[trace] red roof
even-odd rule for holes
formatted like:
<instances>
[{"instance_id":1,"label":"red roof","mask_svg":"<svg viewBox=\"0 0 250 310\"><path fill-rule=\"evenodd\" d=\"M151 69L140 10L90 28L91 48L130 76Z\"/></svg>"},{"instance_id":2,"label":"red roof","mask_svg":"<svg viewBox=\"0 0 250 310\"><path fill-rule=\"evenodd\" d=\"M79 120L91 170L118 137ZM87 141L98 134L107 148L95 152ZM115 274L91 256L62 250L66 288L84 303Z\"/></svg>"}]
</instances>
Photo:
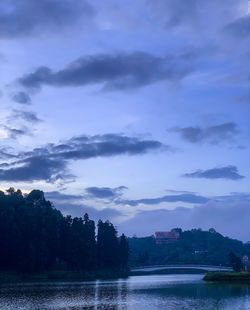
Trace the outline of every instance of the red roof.
<instances>
[{"instance_id":1,"label":"red roof","mask_svg":"<svg viewBox=\"0 0 250 310\"><path fill-rule=\"evenodd\" d=\"M179 236L179 234L173 231L167 231L163 232L155 232L155 237L158 239L177 239Z\"/></svg>"}]
</instances>

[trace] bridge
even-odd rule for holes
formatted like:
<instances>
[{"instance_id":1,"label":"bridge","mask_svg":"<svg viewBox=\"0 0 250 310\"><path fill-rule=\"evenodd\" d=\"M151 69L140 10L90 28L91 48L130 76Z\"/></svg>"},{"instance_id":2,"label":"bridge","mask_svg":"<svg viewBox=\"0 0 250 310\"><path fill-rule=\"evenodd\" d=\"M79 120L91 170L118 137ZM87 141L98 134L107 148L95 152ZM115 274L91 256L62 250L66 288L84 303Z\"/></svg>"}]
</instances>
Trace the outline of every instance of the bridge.
<instances>
[{"instance_id":1,"label":"bridge","mask_svg":"<svg viewBox=\"0 0 250 310\"><path fill-rule=\"evenodd\" d=\"M232 268L224 266L203 265L195 265L185 264L181 265L179 264L177 265L164 265L144 266L132 268L131 267L131 272L134 273L138 274L143 273L143 274L147 273L151 273L164 272L164 271L169 272L176 270L178 271L185 270L206 272L211 271L232 271Z\"/></svg>"}]
</instances>

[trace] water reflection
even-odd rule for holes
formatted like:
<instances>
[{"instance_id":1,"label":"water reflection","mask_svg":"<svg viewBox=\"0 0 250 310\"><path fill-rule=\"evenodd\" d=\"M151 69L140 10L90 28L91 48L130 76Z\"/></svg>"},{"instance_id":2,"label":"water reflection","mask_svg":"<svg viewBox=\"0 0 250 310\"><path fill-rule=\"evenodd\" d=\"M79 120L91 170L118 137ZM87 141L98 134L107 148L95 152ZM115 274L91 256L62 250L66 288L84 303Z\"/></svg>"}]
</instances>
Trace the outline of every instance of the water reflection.
<instances>
[{"instance_id":1,"label":"water reflection","mask_svg":"<svg viewBox=\"0 0 250 310\"><path fill-rule=\"evenodd\" d=\"M33 310L48 309L72 309L76 310L81 309L89 309L93 310L100 309L107 309L114 310L127 309L126 305L127 295L127 281L121 280L119 281L100 281L80 283L62 283L58 284L54 283L32 284L23 284L3 286L0 287L0 309L8 310L11 309Z\"/></svg>"},{"instance_id":2,"label":"water reflection","mask_svg":"<svg viewBox=\"0 0 250 310\"><path fill-rule=\"evenodd\" d=\"M121 281L110 282L96 281L95 286L95 305L91 307L87 308L93 310L102 309L119 310L123 309L127 309L126 305L127 303L127 298L128 288L127 290L128 285L127 281L119 280Z\"/></svg>"},{"instance_id":3,"label":"water reflection","mask_svg":"<svg viewBox=\"0 0 250 310\"><path fill-rule=\"evenodd\" d=\"M239 309L244 310L250 310L250 286L246 285L207 284L202 281L200 275L159 275L155 276L151 276L131 277L126 280L108 281L100 281L80 283L54 283L32 284L4 285L0 286L0 309L9 310L71 310L80 310L84 309L93 310L105 309L112 310L122 310L141 309L145 310L164 309L176 310L180 309L229 310Z\"/></svg>"}]
</instances>

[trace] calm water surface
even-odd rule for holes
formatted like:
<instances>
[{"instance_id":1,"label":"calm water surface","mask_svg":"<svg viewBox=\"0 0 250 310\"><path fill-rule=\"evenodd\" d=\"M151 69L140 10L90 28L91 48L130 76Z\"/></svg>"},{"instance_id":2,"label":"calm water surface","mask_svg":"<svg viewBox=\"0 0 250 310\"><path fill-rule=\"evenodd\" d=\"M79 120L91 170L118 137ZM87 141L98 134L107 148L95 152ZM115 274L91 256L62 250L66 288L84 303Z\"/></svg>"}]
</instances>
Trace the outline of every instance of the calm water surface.
<instances>
[{"instance_id":1,"label":"calm water surface","mask_svg":"<svg viewBox=\"0 0 250 310\"><path fill-rule=\"evenodd\" d=\"M148 276L134 276L125 280L99 281L80 283L52 283L34 284L0 285L0 309L9 310L63 310L99 309L126 310L134 309L147 310L163 309L176 310L182 309L189 310L193 310L197 309L206 310L235 310L250 310L250 286L235 284L230 285L222 284L211 284L205 283L201 280L202 275L153 275Z\"/></svg>"}]
</instances>

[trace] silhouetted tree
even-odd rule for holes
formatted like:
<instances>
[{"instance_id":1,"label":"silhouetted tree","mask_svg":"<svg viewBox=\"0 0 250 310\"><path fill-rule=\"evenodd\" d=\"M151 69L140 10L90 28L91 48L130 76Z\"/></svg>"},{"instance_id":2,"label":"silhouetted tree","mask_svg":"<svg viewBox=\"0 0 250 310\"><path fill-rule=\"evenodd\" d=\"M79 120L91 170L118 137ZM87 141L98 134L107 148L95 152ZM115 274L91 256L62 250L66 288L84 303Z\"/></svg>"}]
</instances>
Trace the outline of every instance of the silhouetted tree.
<instances>
[{"instance_id":1,"label":"silhouetted tree","mask_svg":"<svg viewBox=\"0 0 250 310\"><path fill-rule=\"evenodd\" d=\"M243 269L243 265L240 257L238 257L235 253L231 252L230 252L229 256L229 260L232 267L234 271L239 272Z\"/></svg>"},{"instance_id":2,"label":"silhouetted tree","mask_svg":"<svg viewBox=\"0 0 250 310\"><path fill-rule=\"evenodd\" d=\"M33 190L27 195L23 195L21 191L10 187L5 193L0 190L0 269L13 270L25 272L35 272L61 268L66 269L84 271L96 270L98 268L112 269L123 268L127 262L128 250L125 244L126 239L123 235L119 244L116 230L110 222L99 221L97 241L95 234L95 222L89 219L88 213L82 218L68 216L64 217L60 211L56 210L50 202L46 200L43 192L39 190Z\"/></svg>"},{"instance_id":3,"label":"silhouetted tree","mask_svg":"<svg viewBox=\"0 0 250 310\"><path fill-rule=\"evenodd\" d=\"M119 241L119 252L120 264L122 269L126 269L128 264L129 248L128 241L124 234L122 234Z\"/></svg>"},{"instance_id":4,"label":"silhouetted tree","mask_svg":"<svg viewBox=\"0 0 250 310\"><path fill-rule=\"evenodd\" d=\"M97 245L97 251L98 267L102 269L108 269L113 266L116 269L119 265L119 250L118 243L117 232L114 227L109 221L103 222L100 220L98 223Z\"/></svg>"}]
</instances>

